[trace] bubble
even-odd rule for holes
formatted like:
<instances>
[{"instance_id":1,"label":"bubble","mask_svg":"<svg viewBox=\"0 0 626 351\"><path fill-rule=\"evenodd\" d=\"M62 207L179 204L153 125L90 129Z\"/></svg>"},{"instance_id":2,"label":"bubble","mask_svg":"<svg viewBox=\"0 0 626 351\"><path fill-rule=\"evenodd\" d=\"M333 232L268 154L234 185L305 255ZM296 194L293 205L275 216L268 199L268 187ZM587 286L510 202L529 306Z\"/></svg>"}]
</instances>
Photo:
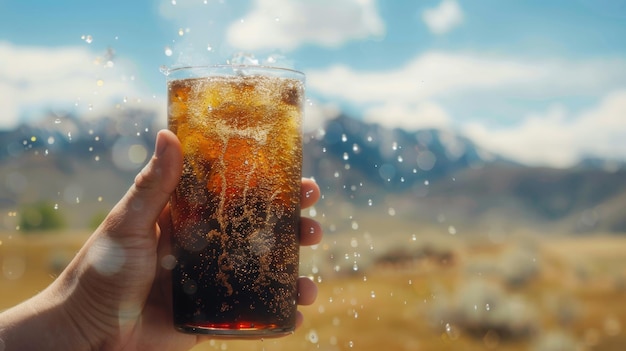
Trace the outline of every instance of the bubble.
<instances>
[{"instance_id":1,"label":"bubble","mask_svg":"<svg viewBox=\"0 0 626 351\"><path fill-rule=\"evenodd\" d=\"M240 52L236 54L230 59L230 63L237 65L259 65L259 61L255 58L253 54Z\"/></svg>"},{"instance_id":2,"label":"bubble","mask_svg":"<svg viewBox=\"0 0 626 351\"><path fill-rule=\"evenodd\" d=\"M106 276L112 275L118 272L126 262L126 253L122 246L113 240L106 238L98 238L90 247L87 253L87 260L94 269L99 273Z\"/></svg>"},{"instance_id":3,"label":"bubble","mask_svg":"<svg viewBox=\"0 0 626 351\"><path fill-rule=\"evenodd\" d=\"M166 255L161 259L161 265L164 269L168 270L172 270L176 265L177 261L175 257L172 255L168 255L170 254Z\"/></svg>"},{"instance_id":4,"label":"bubble","mask_svg":"<svg viewBox=\"0 0 626 351\"><path fill-rule=\"evenodd\" d=\"M11 254L4 257L2 261L2 272L5 278L12 280L16 280L22 277L26 270L26 262L24 258L20 255L15 254Z\"/></svg>"},{"instance_id":5,"label":"bubble","mask_svg":"<svg viewBox=\"0 0 626 351\"><path fill-rule=\"evenodd\" d=\"M452 340L455 340L459 338L460 334L456 327L455 327L449 323L446 323L445 328L446 335Z\"/></svg>"},{"instance_id":6,"label":"bubble","mask_svg":"<svg viewBox=\"0 0 626 351\"><path fill-rule=\"evenodd\" d=\"M316 344L319 342L319 338L317 333L316 330L312 329L307 333L306 338L308 341L314 344Z\"/></svg>"},{"instance_id":7,"label":"bubble","mask_svg":"<svg viewBox=\"0 0 626 351\"><path fill-rule=\"evenodd\" d=\"M418 167L422 170L427 171L431 170L434 166L436 162L436 157L432 152L428 151L422 151L420 152L419 152L416 160L417 162Z\"/></svg>"},{"instance_id":8,"label":"bubble","mask_svg":"<svg viewBox=\"0 0 626 351\"><path fill-rule=\"evenodd\" d=\"M168 76L170 72L170 70L167 66L163 65L162 64L159 68L160 73L165 74L163 75ZM127 101L127 99L125 96L123 100L126 104Z\"/></svg>"},{"instance_id":9,"label":"bubble","mask_svg":"<svg viewBox=\"0 0 626 351\"><path fill-rule=\"evenodd\" d=\"M196 293L198 288L196 282L190 279L183 284L183 290L186 294L191 295Z\"/></svg>"}]
</instances>

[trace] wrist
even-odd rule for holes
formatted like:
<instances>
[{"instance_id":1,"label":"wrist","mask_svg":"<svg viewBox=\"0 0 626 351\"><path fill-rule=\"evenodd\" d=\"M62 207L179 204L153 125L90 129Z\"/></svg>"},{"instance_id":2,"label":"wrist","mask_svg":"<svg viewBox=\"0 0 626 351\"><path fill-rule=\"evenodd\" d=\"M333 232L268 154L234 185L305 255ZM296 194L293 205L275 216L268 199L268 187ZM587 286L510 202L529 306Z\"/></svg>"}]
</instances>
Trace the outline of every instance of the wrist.
<instances>
[{"instance_id":1,"label":"wrist","mask_svg":"<svg viewBox=\"0 0 626 351\"><path fill-rule=\"evenodd\" d=\"M68 309L68 301L54 291L53 285L39 294L24 302L2 313L0 317L0 340L5 344L3 349L10 350L90 350L90 343L81 332L79 321L75 320Z\"/></svg>"}]
</instances>

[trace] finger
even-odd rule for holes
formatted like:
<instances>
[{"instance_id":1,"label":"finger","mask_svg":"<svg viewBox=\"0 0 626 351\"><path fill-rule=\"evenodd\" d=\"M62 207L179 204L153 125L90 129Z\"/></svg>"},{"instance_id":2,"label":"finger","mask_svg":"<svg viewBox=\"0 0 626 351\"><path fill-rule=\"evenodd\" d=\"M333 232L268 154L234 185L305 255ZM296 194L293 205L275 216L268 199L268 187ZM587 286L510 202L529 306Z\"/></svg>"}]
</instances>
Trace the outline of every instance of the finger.
<instances>
[{"instance_id":1,"label":"finger","mask_svg":"<svg viewBox=\"0 0 626 351\"><path fill-rule=\"evenodd\" d=\"M313 304L317 296L318 289L315 283L310 279L306 277L299 277L297 283L298 294L297 303L300 305L309 305Z\"/></svg>"},{"instance_id":2,"label":"finger","mask_svg":"<svg viewBox=\"0 0 626 351\"><path fill-rule=\"evenodd\" d=\"M300 220L300 229L299 233L300 245L305 246L316 245L321 241L323 234L320 224L316 221L310 218L302 217Z\"/></svg>"},{"instance_id":3,"label":"finger","mask_svg":"<svg viewBox=\"0 0 626 351\"><path fill-rule=\"evenodd\" d=\"M298 329L303 323L304 319L303 314L299 311L297 311L296 318L296 329Z\"/></svg>"},{"instance_id":4,"label":"finger","mask_svg":"<svg viewBox=\"0 0 626 351\"><path fill-rule=\"evenodd\" d=\"M109 225L114 226L116 230L124 229L124 231L143 230L153 229L154 225L168 201L180 178L182 171L182 153L180 144L176 136L168 130L162 130L157 134L154 155L148 163L136 177L134 183L117 205L113 209L109 219Z\"/></svg>"},{"instance_id":5,"label":"finger","mask_svg":"<svg viewBox=\"0 0 626 351\"><path fill-rule=\"evenodd\" d=\"M314 180L307 178L303 178L301 188L301 208L306 208L311 206L317 202L320 196L320 190L318 186Z\"/></svg>"}]
</instances>

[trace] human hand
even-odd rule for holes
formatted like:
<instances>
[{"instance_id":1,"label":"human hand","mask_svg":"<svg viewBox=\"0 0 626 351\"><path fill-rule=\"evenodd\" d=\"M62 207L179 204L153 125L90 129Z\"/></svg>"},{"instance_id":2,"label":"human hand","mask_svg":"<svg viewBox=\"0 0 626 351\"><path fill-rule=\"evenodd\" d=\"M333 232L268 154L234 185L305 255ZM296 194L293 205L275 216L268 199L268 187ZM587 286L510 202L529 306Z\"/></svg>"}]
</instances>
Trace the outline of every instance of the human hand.
<instances>
[{"instance_id":1,"label":"human hand","mask_svg":"<svg viewBox=\"0 0 626 351\"><path fill-rule=\"evenodd\" d=\"M61 349L136 350L186 350L209 337L179 333L173 328L169 271L163 268L161 260L168 255L171 229L168 200L179 180L182 169L182 155L179 140L170 131L161 131L157 136L155 155L137 176L133 185L88 240L57 280L39 295L5 314L4 323L0 320L0 347L3 339L7 349ZM308 218L301 218L300 245L316 245L321 239L322 232L318 223ZM302 179L301 208L313 206L321 193L313 180ZM315 299L317 291L316 285L306 277L298 280L299 305L311 304ZM40 339L22 339L20 344L20 332L36 336ZM299 312L297 325L302 324L302 316ZM36 311L37 321L28 312ZM50 332L55 329L63 334ZM19 347L27 344L35 347ZM32 328L48 329L36 331Z\"/></svg>"}]
</instances>

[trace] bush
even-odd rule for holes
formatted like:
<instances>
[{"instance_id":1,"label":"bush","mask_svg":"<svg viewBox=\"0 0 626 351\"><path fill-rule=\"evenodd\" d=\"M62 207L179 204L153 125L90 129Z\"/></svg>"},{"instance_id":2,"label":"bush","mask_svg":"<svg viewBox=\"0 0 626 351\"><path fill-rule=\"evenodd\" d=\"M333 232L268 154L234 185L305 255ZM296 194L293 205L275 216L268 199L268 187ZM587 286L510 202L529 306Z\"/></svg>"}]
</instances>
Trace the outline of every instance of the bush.
<instances>
[{"instance_id":1,"label":"bush","mask_svg":"<svg viewBox=\"0 0 626 351\"><path fill-rule=\"evenodd\" d=\"M579 351L583 350L582 344L571 336L571 335L560 332L550 332L543 335L534 343L532 350L535 351Z\"/></svg>"},{"instance_id":2,"label":"bush","mask_svg":"<svg viewBox=\"0 0 626 351\"><path fill-rule=\"evenodd\" d=\"M501 340L525 338L535 333L538 326L538 316L533 306L520 296L510 295L498 284L483 280L476 280L468 283L458 290L456 298L445 310L441 310L441 306L433 312L451 325L476 338L482 338L489 333L496 336Z\"/></svg>"},{"instance_id":3,"label":"bush","mask_svg":"<svg viewBox=\"0 0 626 351\"><path fill-rule=\"evenodd\" d=\"M19 221L20 229L25 232L46 231L56 230L64 228L66 224L64 216L56 209L55 209L53 204L41 201L36 203L25 206L20 212Z\"/></svg>"}]
</instances>

